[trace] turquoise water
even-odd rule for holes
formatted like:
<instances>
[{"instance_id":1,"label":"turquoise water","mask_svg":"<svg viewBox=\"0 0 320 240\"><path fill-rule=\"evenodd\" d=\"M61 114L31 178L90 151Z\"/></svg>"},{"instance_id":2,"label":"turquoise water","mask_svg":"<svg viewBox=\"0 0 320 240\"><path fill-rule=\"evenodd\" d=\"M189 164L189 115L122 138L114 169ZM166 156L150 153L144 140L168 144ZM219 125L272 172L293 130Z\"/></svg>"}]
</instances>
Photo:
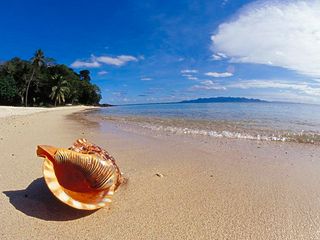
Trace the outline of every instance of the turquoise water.
<instances>
[{"instance_id":1,"label":"turquoise water","mask_svg":"<svg viewBox=\"0 0 320 240\"><path fill-rule=\"evenodd\" d=\"M101 108L98 113L106 119L123 123L128 123L136 125L140 127L154 131L163 131L175 134L179 134L202 135L214 137L242 138L263 140L286 141L309 143L320 143L320 105L297 104L283 103L186 103L184 104L160 104L119 106L106 108Z\"/></svg>"}]
</instances>

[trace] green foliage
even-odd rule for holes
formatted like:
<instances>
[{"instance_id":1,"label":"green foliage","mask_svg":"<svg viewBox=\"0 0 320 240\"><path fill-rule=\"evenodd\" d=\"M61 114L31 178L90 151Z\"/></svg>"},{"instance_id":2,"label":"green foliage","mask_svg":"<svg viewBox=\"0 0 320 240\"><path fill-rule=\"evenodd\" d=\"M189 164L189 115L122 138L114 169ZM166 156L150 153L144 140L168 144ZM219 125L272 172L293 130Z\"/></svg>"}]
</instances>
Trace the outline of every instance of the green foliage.
<instances>
[{"instance_id":1,"label":"green foliage","mask_svg":"<svg viewBox=\"0 0 320 240\"><path fill-rule=\"evenodd\" d=\"M90 75L90 71L88 70L81 70L80 73L80 79L88 82L91 80Z\"/></svg>"},{"instance_id":2,"label":"green foliage","mask_svg":"<svg viewBox=\"0 0 320 240\"><path fill-rule=\"evenodd\" d=\"M42 106L70 104L79 104L94 105L98 104L101 99L101 95L99 87L91 83L90 71L86 70L82 70L79 74L72 69L65 65L55 63L51 58L46 58L44 54L41 50L37 50L33 57L28 61L16 57L0 65L0 105L6 104L13 105L23 105Z\"/></svg>"},{"instance_id":3,"label":"green foliage","mask_svg":"<svg viewBox=\"0 0 320 240\"><path fill-rule=\"evenodd\" d=\"M85 81L82 81L80 84L80 89L81 89L79 93L79 101L87 105L93 105L97 104L100 100L101 99L101 95L100 90L98 86Z\"/></svg>"},{"instance_id":4,"label":"green foliage","mask_svg":"<svg viewBox=\"0 0 320 240\"><path fill-rule=\"evenodd\" d=\"M13 77L9 75L1 77L0 78L0 102L7 103L9 103L13 101L17 94L17 89Z\"/></svg>"},{"instance_id":5,"label":"green foliage","mask_svg":"<svg viewBox=\"0 0 320 240\"><path fill-rule=\"evenodd\" d=\"M65 99L70 90L68 86L69 85L67 81L65 80L64 79L62 75L59 75L57 74L53 76L52 79L57 82L55 86L52 87L52 91L50 95L50 98L55 101L55 105L56 107L57 103L62 104L60 103L65 103Z\"/></svg>"}]
</instances>

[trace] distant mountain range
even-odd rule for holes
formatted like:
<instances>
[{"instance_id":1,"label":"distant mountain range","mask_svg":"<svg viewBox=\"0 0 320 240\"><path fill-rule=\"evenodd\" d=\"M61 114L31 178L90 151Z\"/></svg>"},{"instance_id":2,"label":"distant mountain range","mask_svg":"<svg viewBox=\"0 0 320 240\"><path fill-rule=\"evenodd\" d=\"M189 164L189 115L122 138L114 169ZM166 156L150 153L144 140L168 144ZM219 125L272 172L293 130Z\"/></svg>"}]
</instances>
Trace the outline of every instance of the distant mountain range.
<instances>
[{"instance_id":1,"label":"distant mountain range","mask_svg":"<svg viewBox=\"0 0 320 240\"><path fill-rule=\"evenodd\" d=\"M192 100L185 100L178 103L209 103L226 102L243 102L248 103L252 102L256 103L261 102L268 102L264 100L250 98L238 97L215 97L211 98L200 98Z\"/></svg>"},{"instance_id":2,"label":"distant mountain range","mask_svg":"<svg viewBox=\"0 0 320 240\"><path fill-rule=\"evenodd\" d=\"M222 102L229 103L267 103L270 101L267 101L259 99L248 98L242 97L213 97L211 98L200 98L192 100L186 100L178 102L170 102L148 103L128 104L124 104L127 105L145 105L164 104L168 104L187 103L224 103ZM116 106L118 105L104 104L100 104L101 107L107 107Z\"/></svg>"}]
</instances>

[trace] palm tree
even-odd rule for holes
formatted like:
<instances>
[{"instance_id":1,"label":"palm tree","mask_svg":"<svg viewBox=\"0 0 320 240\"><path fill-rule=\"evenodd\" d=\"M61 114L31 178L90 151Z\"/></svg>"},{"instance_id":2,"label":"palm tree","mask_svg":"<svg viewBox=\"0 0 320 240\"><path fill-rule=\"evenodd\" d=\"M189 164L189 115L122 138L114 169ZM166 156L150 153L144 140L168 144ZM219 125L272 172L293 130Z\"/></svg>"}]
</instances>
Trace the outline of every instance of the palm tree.
<instances>
[{"instance_id":1,"label":"palm tree","mask_svg":"<svg viewBox=\"0 0 320 240\"><path fill-rule=\"evenodd\" d=\"M31 59L32 67L32 71L31 76L27 83L26 91L25 96L25 105L27 108L28 104L28 98L29 88L32 81L33 81L36 70L38 70L41 66L45 64L46 62L43 51L40 49L38 49L35 53L33 58Z\"/></svg>"},{"instance_id":2,"label":"palm tree","mask_svg":"<svg viewBox=\"0 0 320 240\"><path fill-rule=\"evenodd\" d=\"M52 77L53 80L57 82L57 84L56 85L52 87L52 91L50 95L50 98L54 101L56 107L57 103L60 104L65 102L65 97L70 91L69 87L67 86L69 85L67 80L63 79L63 76L56 74Z\"/></svg>"}]
</instances>

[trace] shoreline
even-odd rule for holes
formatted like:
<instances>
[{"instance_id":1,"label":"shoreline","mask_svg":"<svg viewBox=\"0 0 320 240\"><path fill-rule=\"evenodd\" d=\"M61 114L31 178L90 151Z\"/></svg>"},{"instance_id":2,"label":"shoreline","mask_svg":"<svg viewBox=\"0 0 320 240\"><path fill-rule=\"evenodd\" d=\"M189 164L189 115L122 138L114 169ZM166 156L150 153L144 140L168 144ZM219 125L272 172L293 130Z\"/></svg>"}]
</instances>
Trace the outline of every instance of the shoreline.
<instances>
[{"instance_id":1,"label":"shoreline","mask_svg":"<svg viewBox=\"0 0 320 240\"><path fill-rule=\"evenodd\" d=\"M101 239L102 235L117 239L316 239L320 237L320 218L319 188L320 152L317 146L291 143L258 142L245 140L215 139L208 141L200 141L192 138L162 135L149 135L142 132L125 131L118 126L109 122L104 122L80 119L76 109L60 110L8 118L0 118L0 149L3 154L0 171L1 205L0 216L7 221L0 222L1 239L59 239L64 238ZM35 148L37 144L50 144L62 147L69 147L75 139L85 137L104 148L114 156L118 165L129 179L128 184L120 188L114 196L110 209L105 208L94 212L75 211L62 204L51 195L42 181L42 160L35 156Z\"/></svg>"},{"instance_id":2,"label":"shoreline","mask_svg":"<svg viewBox=\"0 0 320 240\"><path fill-rule=\"evenodd\" d=\"M88 118L97 120L95 121L108 122L111 124L116 125L127 131L142 132L153 135L172 135L185 136L188 138L209 139L213 138L224 139L232 139L247 140L267 142L286 142L304 144L320 145L320 134L312 131L308 132L303 130L297 131L292 131L281 129L273 129L264 127L262 130L256 126L245 123L222 120L217 120L181 118L171 118L138 115L140 116L122 115L103 115L103 113L99 112L102 109L91 109L81 114Z\"/></svg>"},{"instance_id":3,"label":"shoreline","mask_svg":"<svg viewBox=\"0 0 320 240\"><path fill-rule=\"evenodd\" d=\"M63 110L69 109L70 110L76 110L91 109L96 108L98 107L90 106L79 105L75 106L71 106L53 107L34 107L14 106L0 106L0 118L10 117L15 116L28 115L36 113L47 112Z\"/></svg>"}]
</instances>

